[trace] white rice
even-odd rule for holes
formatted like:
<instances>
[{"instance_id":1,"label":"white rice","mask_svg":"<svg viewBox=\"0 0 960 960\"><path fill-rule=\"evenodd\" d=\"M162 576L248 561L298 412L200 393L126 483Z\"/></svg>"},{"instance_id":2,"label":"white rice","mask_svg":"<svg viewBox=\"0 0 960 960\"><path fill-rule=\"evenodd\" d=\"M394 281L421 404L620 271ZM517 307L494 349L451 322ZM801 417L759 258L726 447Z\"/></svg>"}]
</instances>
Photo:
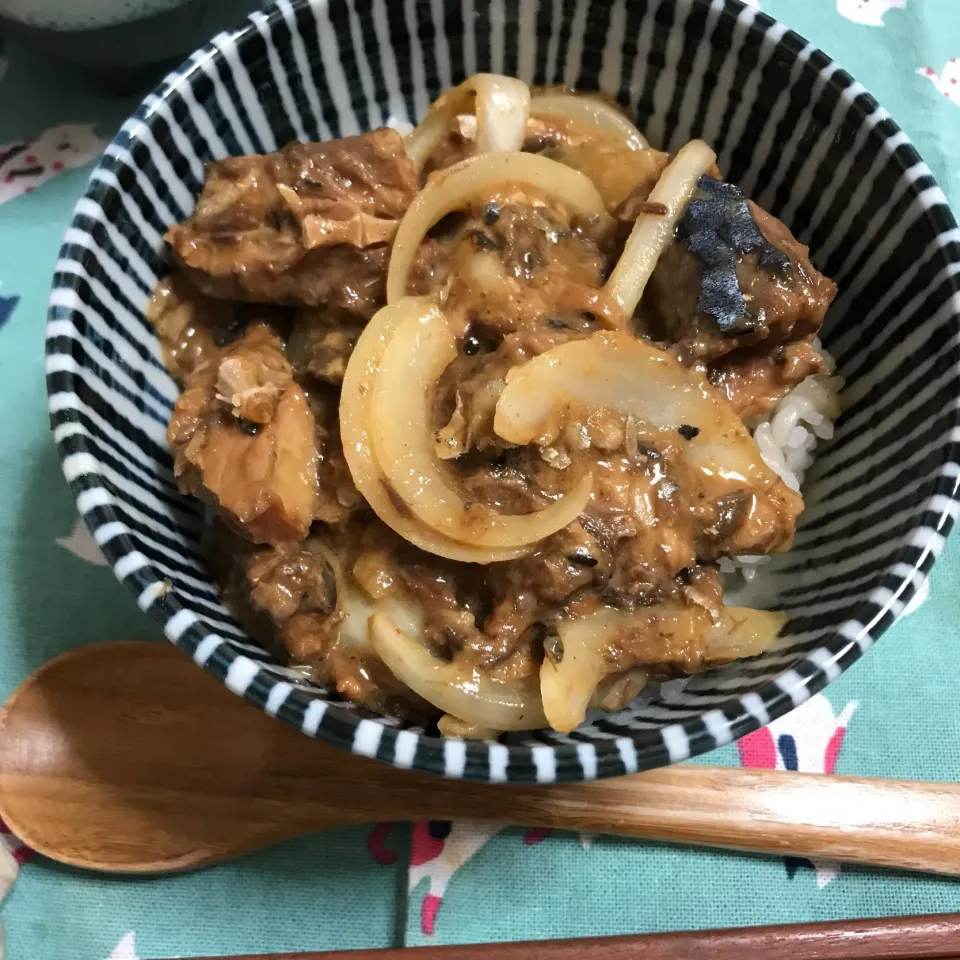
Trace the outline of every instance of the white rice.
<instances>
[{"instance_id":1,"label":"white rice","mask_svg":"<svg viewBox=\"0 0 960 960\"><path fill-rule=\"evenodd\" d=\"M764 420L756 425L753 434L763 461L792 489L799 492L806 472L813 463L818 442L832 438L834 422L841 412L840 395L844 382L842 376L834 375L835 361L816 338L815 345L824 360L828 373L808 376L785 397L779 403ZM739 571L748 583L756 576L759 566L770 561L770 556L742 555L732 559L722 558L719 562L721 572L731 574Z\"/></svg>"},{"instance_id":2,"label":"white rice","mask_svg":"<svg viewBox=\"0 0 960 960\"><path fill-rule=\"evenodd\" d=\"M399 133L404 138L414 130L414 125L408 121L397 117L391 113L386 120L385 125Z\"/></svg>"}]
</instances>

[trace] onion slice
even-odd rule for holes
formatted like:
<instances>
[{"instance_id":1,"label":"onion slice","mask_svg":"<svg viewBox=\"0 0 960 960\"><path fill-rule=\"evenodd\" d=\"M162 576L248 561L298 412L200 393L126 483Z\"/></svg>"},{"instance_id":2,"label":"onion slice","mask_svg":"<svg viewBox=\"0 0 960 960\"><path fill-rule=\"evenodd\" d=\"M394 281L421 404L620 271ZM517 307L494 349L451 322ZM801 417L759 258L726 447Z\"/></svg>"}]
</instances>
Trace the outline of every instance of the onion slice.
<instances>
[{"instance_id":1,"label":"onion slice","mask_svg":"<svg viewBox=\"0 0 960 960\"><path fill-rule=\"evenodd\" d=\"M455 489L435 452L435 439L431 424L433 387L457 353L457 342L442 312L433 304L417 299L397 322L392 337L383 354L370 403L369 422L375 457L392 489L415 516L435 532L462 543L496 549L523 548L530 553L541 541L577 518L589 500L592 484L591 476L582 477L571 492L538 511L524 515L504 515L468 507L461 493Z\"/></svg>"},{"instance_id":2,"label":"onion slice","mask_svg":"<svg viewBox=\"0 0 960 960\"><path fill-rule=\"evenodd\" d=\"M706 632L710 627L709 615L701 608L668 601L654 606L639 608L633 612L603 606L578 618L556 622L560 643L555 645L557 656L550 655L550 644L545 644L546 653L540 673L541 693L544 710L551 727L562 733L568 733L584 721L587 708L599 684L608 676L616 671L605 655L607 649L620 638L628 638L631 633L652 633L663 640L665 650L683 645L682 641Z\"/></svg>"},{"instance_id":3,"label":"onion slice","mask_svg":"<svg viewBox=\"0 0 960 960\"><path fill-rule=\"evenodd\" d=\"M422 635L423 613L417 604L403 596L389 595L373 601L344 567L344 551L333 546L323 536L312 536L304 543L308 550L321 554L330 564L336 580L337 600L335 615L338 619L337 636L340 645L356 656L376 658L369 636L369 620L374 611L379 610L389 616L405 630L415 636Z\"/></svg>"},{"instance_id":4,"label":"onion slice","mask_svg":"<svg viewBox=\"0 0 960 960\"><path fill-rule=\"evenodd\" d=\"M569 733L584 721L587 708L597 687L615 668L606 661L603 651L604 641L610 631L606 621L619 614L610 608L602 608L597 612L575 620L558 622L557 628L562 646L557 645L558 658L546 653L540 671L540 691L544 712L550 727L562 733Z\"/></svg>"},{"instance_id":5,"label":"onion slice","mask_svg":"<svg viewBox=\"0 0 960 960\"><path fill-rule=\"evenodd\" d=\"M410 269L422 240L430 228L449 213L461 209L477 198L503 184L513 184L540 190L578 216L601 218L604 223L611 223L602 197L589 177L565 165L538 154L511 152L486 154L469 158L435 173L417 195L402 220L394 240L387 276L387 302L394 303L406 295Z\"/></svg>"},{"instance_id":6,"label":"onion slice","mask_svg":"<svg viewBox=\"0 0 960 960\"><path fill-rule=\"evenodd\" d=\"M714 662L725 662L746 657L756 656L771 648L787 619L783 612L759 610L746 607L725 607L720 621L713 626L708 639L707 660Z\"/></svg>"},{"instance_id":7,"label":"onion slice","mask_svg":"<svg viewBox=\"0 0 960 960\"><path fill-rule=\"evenodd\" d=\"M628 706L643 690L650 680L648 671L642 668L636 667L624 671L611 674L604 678L597 687L588 706L607 712L616 712Z\"/></svg>"},{"instance_id":8,"label":"onion slice","mask_svg":"<svg viewBox=\"0 0 960 960\"><path fill-rule=\"evenodd\" d=\"M381 612L375 612L370 618L370 638L377 655L398 679L425 700L468 725L493 731L541 729L547 725L540 699L535 677L528 681L499 681L476 668L437 660L416 640L399 628L390 617Z\"/></svg>"},{"instance_id":9,"label":"onion slice","mask_svg":"<svg viewBox=\"0 0 960 960\"><path fill-rule=\"evenodd\" d=\"M530 115L538 117L555 117L567 120L596 132L618 138L631 150L638 151L649 148L649 144L637 128L618 107L599 97L581 94L547 93L534 96L530 104Z\"/></svg>"},{"instance_id":10,"label":"onion slice","mask_svg":"<svg viewBox=\"0 0 960 960\"><path fill-rule=\"evenodd\" d=\"M684 146L664 171L649 197L649 202L663 204L668 210L667 215L653 214L639 214L622 253L604 288L620 304L626 317L631 317L639 302L661 254L673 240L675 227L696 190L700 177L712 167L716 159L716 153L702 140L694 140Z\"/></svg>"},{"instance_id":11,"label":"onion slice","mask_svg":"<svg viewBox=\"0 0 960 960\"><path fill-rule=\"evenodd\" d=\"M464 739L495 739L501 731L483 727L471 723L467 723L449 714L445 714L437 723L438 729L443 736Z\"/></svg>"},{"instance_id":12,"label":"onion slice","mask_svg":"<svg viewBox=\"0 0 960 960\"><path fill-rule=\"evenodd\" d=\"M420 315L424 309L430 306L429 301L409 298L397 304L383 308L367 323L348 362L343 381L339 413L342 443L347 464L356 487L379 518L399 535L422 550L454 560L481 563L509 560L524 554L524 550L494 549L464 546L426 529L402 504L391 497L392 490L374 454L368 425L370 402L385 347L392 337L398 320L409 315Z\"/></svg>"},{"instance_id":13,"label":"onion slice","mask_svg":"<svg viewBox=\"0 0 960 960\"><path fill-rule=\"evenodd\" d=\"M336 615L340 618L337 627L337 635L341 643L357 655L366 656L374 655L368 639L368 619L374 608L373 604L345 571L341 552L335 549L323 536L310 536L303 545L311 552L320 554L326 559L334 573L337 593Z\"/></svg>"},{"instance_id":14,"label":"onion slice","mask_svg":"<svg viewBox=\"0 0 960 960\"><path fill-rule=\"evenodd\" d=\"M786 619L782 613L741 607L724 607L720 620L712 626L705 609L668 602L630 612L603 606L577 619L557 621L560 643L553 645L558 654L552 657L548 643L540 675L541 696L545 715L551 727L562 733L569 733L585 720L587 708L599 684L614 671L605 656L606 649L620 638L628 638L631 632L653 632L664 641L664 648L675 647L687 638L706 635L708 645L706 659L710 661L723 661L760 654L771 646Z\"/></svg>"},{"instance_id":15,"label":"onion slice","mask_svg":"<svg viewBox=\"0 0 960 960\"><path fill-rule=\"evenodd\" d=\"M681 454L689 465L738 486L749 485L752 492L768 490L783 483L765 463L752 437L738 416L696 369L684 367L671 355L625 332L603 331L583 340L564 343L509 371L506 385L497 403L493 429L503 439L513 444L551 443L571 405L610 410L669 433L673 442L681 425L696 427L699 432L689 440L682 440Z\"/></svg>"},{"instance_id":16,"label":"onion slice","mask_svg":"<svg viewBox=\"0 0 960 960\"><path fill-rule=\"evenodd\" d=\"M477 153L521 150L530 108L530 91L525 83L517 79L500 75L480 73L469 78L455 88L447 91L434 102L424 119L404 140L406 150L418 172L422 169L447 132L455 117L466 110L473 98L477 124L475 148Z\"/></svg>"}]
</instances>

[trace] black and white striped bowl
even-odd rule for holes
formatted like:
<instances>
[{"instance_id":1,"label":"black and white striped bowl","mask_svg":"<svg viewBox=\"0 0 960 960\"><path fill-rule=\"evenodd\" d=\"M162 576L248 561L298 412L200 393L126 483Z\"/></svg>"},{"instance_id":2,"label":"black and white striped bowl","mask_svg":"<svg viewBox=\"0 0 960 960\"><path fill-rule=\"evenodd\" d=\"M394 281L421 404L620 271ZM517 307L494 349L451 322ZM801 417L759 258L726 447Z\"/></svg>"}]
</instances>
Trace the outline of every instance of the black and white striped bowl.
<instances>
[{"instance_id":1,"label":"black and white striped bowl","mask_svg":"<svg viewBox=\"0 0 960 960\"><path fill-rule=\"evenodd\" d=\"M885 111L837 65L783 26L734 0L418 0L283 0L236 31L219 35L167 78L120 129L77 207L56 268L46 333L49 408L54 437L81 513L118 576L174 642L232 690L309 735L395 765L486 781L571 781L616 775L687 758L737 738L793 708L839 675L889 626L925 579L957 514L960 272L960 233L929 170ZM368 714L278 663L245 635L222 605L199 552L200 509L176 490L164 431L177 390L164 368L143 308L155 282L167 269L161 236L166 226L187 216L201 187L204 161L230 154L272 150L293 139L322 139L420 117L440 91L477 70L513 74L538 85L564 83L614 94L655 144L672 150L696 136L716 146L722 170L812 246L817 263L841 288L823 337L847 380L846 409L806 484L807 505L794 550L766 578L768 589L792 618L778 647L761 657L701 675L681 689L588 724L573 734L510 735L498 743L444 739Z\"/></svg>"}]
</instances>

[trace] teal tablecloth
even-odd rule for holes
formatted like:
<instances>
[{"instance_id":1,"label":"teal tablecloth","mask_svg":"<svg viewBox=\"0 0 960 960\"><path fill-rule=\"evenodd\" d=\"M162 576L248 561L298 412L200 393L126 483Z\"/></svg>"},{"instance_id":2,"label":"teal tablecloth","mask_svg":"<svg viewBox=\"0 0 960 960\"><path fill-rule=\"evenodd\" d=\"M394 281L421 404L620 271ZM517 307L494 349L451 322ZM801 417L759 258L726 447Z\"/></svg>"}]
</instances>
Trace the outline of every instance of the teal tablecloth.
<instances>
[{"instance_id":1,"label":"teal tablecloth","mask_svg":"<svg viewBox=\"0 0 960 960\"><path fill-rule=\"evenodd\" d=\"M351 829L316 836L200 873L145 881L85 875L36 858L26 862L2 909L11 960L102 960L586 935L960 910L960 883L955 881L590 837L510 830L494 836L484 827L422 823L407 827ZM0 620L0 696L6 696L28 672L64 649L94 641L158 635L104 566L78 522L46 428L42 345L45 302L60 239L95 154L135 103L98 94L81 76L13 47L0 65ZM954 538L934 571L930 599L914 607L849 674L772 728L709 756L709 762L900 777L960 780L960 712L957 708L960 538ZM779 17L834 56L878 97L912 137L958 210L960 193L960 0L758 0L764 11Z\"/></svg>"}]
</instances>

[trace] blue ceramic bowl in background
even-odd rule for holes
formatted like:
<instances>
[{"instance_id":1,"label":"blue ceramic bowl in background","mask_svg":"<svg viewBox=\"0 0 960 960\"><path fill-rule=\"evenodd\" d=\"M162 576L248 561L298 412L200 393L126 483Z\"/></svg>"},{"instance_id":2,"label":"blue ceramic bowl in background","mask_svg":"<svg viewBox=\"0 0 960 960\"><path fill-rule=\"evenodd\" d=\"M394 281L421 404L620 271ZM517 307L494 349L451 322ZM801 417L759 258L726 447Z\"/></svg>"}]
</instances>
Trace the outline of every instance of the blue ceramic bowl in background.
<instances>
[{"instance_id":1,"label":"blue ceramic bowl in background","mask_svg":"<svg viewBox=\"0 0 960 960\"><path fill-rule=\"evenodd\" d=\"M63 61L101 70L141 70L155 64L181 57L205 41L216 32L234 24L245 14L261 5L257 0L0 0L0 31L47 55Z\"/></svg>"}]
</instances>

